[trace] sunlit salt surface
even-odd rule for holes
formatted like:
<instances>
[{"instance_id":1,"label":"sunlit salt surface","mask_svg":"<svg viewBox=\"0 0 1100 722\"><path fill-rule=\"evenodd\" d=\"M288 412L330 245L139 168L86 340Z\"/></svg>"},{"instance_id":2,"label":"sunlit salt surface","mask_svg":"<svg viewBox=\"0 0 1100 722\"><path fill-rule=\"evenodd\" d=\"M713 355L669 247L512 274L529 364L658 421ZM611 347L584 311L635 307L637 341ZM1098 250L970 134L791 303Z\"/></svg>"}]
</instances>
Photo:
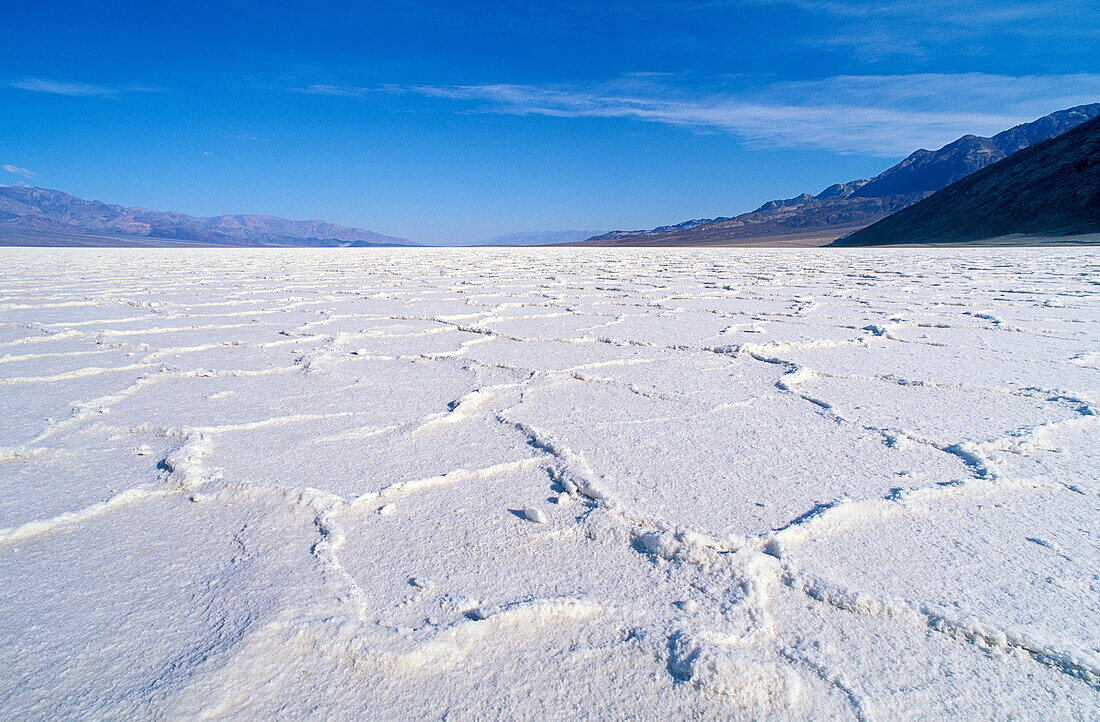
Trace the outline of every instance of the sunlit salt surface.
<instances>
[{"instance_id":1,"label":"sunlit salt surface","mask_svg":"<svg viewBox=\"0 0 1100 722\"><path fill-rule=\"evenodd\" d=\"M1060 249L885 250L434 250L216 251L4 249L0 285L0 715L11 720L68 717L555 718L1090 718L1100 709L1100 251Z\"/></svg>"}]
</instances>

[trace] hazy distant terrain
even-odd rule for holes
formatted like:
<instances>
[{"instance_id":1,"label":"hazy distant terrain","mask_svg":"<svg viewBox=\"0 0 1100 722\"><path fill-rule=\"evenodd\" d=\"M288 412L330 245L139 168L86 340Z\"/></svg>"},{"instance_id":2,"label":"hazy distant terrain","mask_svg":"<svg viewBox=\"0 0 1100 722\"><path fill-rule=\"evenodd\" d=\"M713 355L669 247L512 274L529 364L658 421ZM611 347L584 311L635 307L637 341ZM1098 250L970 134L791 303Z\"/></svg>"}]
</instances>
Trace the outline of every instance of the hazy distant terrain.
<instances>
[{"instance_id":1,"label":"hazy distant terrain","mask_svg":"<svg viewBox=\"0 0 1100 722\"><path fill-rule=\"evenodd\" d=\"M1100 714L1100 475L1100 248L892 249L391 249L366 251L0 248L0 580L0 717L7 719L1096 719Z\"/></svg>"},{"instance_id":2,"label":"hazy distant terrain","mask_svg":"<svg viewBox=\"0 0 1100 722\"><path fill-rule=\"evenodd\" d=\"M179 213L126 207L78 198L67 193L49 189L15 186L0 186L0 245L146 245L150 246L192 244L227 246L331 246L354 245L417 245L404 239L387 236L363 229L340 226L322 221L296 221L265 215L226 215L211 217L197 217Z\"/></svg>"},{"instance_id":3,"label":"hazy distant terrain","mask_svg":"<svg viewBox=\"0 0 1100 722\"><path fill-rule=\"evenodd\" d=\"M971 241L1020 234L1030 236L1064 237L1100 233L1100 117L1063 134L1028 147L955 183L925 199L875 224L836 241L834 245L851 246L910 243Z\"/></svg>"},{"instance_id":4,"label":"hazy distant terrain","mask_svg":"<svg viewBox=\"0 0 1100 722\"><path fill-rule=\"evenodd\" d=\"M561 231L537 231L512 233L488 239L478 244L487 246L500 245L522 246L529 245L550 245L572 243L584 240L597 234L594 231L567 230Z\"/></svg>"},{"instance_id":5,"label":"hazy distant terrain","mask_svg":"<svg viewBox=\"0 0 1100 722\"><path fill-rule=\"evenodd\" d=\"M729 218L695 220L645 231L614 231L584 241L584 245L740 245L754 241L798 235L817 245L822 245L857 228L868 225L917 202L956 181L1037 142L1066 131L1100 114L1100 102L1059 111L987 138L966 135L936 151L919 150L874 178L857 180L831 186L815 196L804 194L791 199L771 201L752 212Z\"/></svg>"}]
</instances>

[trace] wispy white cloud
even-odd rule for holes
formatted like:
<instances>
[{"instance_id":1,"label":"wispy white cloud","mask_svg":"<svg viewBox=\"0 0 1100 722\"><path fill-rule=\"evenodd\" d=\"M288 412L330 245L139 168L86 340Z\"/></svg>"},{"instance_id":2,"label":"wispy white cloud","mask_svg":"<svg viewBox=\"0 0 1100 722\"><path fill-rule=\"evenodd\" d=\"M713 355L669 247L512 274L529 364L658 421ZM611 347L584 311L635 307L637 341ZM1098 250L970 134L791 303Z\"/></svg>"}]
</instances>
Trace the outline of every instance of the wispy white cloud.
<instances>
[{"instance_id":1,"label":"wispy white cloud","mask_svg":"<svg viewBox=\"0 0 1100 722\"><path fill-rule=\"evenodd\" d=\"M852 50L865 59L877 59L900 55L920 56L946 53L963 54L977 51L985 39L1013 37L1025 44L1049 51L1049 42L1056 39L1074 40L1078 43L1100 40L1100 16L1090 4L1081 0L1003 0L978 4L970 0L874 0L711 0L708 6L788 6L818 16L826 26L813 35L802 39L807 44Z\"/></svg>"},{"instance_id":2,"label":"wispy white cloud","mask_svg":"<svg viewBox=\"0 0 1100 722\"><path fill-rule=\"evenodd\" d=\"M909 0L877 0L871 3L864 0L738 0L758 4L787 4L826 14L863 18L886 17L922 18L931 22L942 22L979 29L1031 20L1055 18L1088 17L1094 13L1082 0L1046 0L1039 2L1032 0L998 0L978 6L971 0L925 0L917 4Z\"/></svg>"},{"instance_id":3,"label":"wispy white cloud","mask_svg":"<svg viewBox=\"0 0 1100 722\"><path fill-rule=\"evenodd\" d=\"M114 97L122 94L133 93L158 92L158 88L143 86L106 86L79 82L54 80L38 78L24 78L10 82L9 87L35 92L76 97Z\"/></svg>"},{"instance_id":4,"label":"wispy white cloud","mask_svg":"<svg viewBox=\"0 0 1100 722\"><path fill-rule=\"evenodd\" d=\"M347 87L323 84L312 84L303 88L294 88L295 92L314 95L332 96L341 97L351 97L362 96L374 92L373 89L364 87Z\"/></svg>"},{"instance_id":5,"label":"wispy white cloud","mask_svg":"<svg viewBox=\"0 0 1100 722\"><path fill-rule=\"evenodd\" d=\"M29 180L33 180L38 177L38 174L26 168L25 168L10 164L4 164L0 167L9 174L21 176Z\"/></svg>"},{"instance_id":6,"label":"wispy white cloud","mask_svg":"<svg viewBox=\"0 0 1100 722\"><path fill-rule=\"evenodd\" d=\"M1064 107L1100 101L1100 74L1088 73L1014 76L971 72L946 74L934 73L880 75L844 75L811 81L774 83L760 89L760 96L779 99L798 99L800 103L817 104L830 103L857 106L878 106L955 113L963 109L981 108L986 113L996 116L1020 118L1026 120Z\"/></svg>"},{"instance_id":7,"label":"wispy white cloud","mask_svg":"<svg viewBox=\"0 0 1100 722\"><path fill-rule=\"evenodd\" d=\"M472 112L576 118L625 118L734 135L750 147L806 147L887 157L903 155L918 147L937 148L967 133L988 135L1064 107L1100 100L1100 74L1019 77L968 73L864 76L842 76L807 82L770 83L735 91L689 89L678 86L659 76L629 76L602 84L585 86L510 84L381 86L376 88L313 85L300 92L341 97L358 97L381 93L412 95L451 101Z\"/></svg>"}]
</instances>

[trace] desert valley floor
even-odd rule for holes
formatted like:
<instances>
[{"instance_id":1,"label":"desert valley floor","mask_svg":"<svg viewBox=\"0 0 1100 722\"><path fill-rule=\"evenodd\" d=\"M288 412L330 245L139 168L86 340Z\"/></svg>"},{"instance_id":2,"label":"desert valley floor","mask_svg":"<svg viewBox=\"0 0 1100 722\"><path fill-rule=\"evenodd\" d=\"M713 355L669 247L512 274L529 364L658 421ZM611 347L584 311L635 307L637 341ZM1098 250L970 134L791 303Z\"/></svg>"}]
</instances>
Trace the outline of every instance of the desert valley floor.
<instances>
[{"instance_id":1,"label":"desert valley floor","mask_svg":"<svg viewBox=\"0 0 1100 722\"><path fill-rule=\"evenodd\" d=\"M0 718L447 718L1096 719L1100 708L1100 249L999 249L938 250L223 250L3 249L0 284Z\"/></svg>"}]
</instances>

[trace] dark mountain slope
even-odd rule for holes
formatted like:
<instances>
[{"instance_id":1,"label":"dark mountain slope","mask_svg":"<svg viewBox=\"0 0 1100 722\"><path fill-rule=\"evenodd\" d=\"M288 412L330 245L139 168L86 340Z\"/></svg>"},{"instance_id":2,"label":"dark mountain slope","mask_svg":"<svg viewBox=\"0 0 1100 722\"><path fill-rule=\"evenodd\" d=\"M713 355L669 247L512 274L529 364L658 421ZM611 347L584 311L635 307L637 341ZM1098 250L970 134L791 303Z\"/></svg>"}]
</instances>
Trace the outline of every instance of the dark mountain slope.
<instances>
[{"instance_id":1,"label":"dark mountain slope","mask_svg":"<svg viewBox=\"0 0 1100 722\"><path fill-rule=\"evenodd\" d=\"M1100 233L1100 118L1096 118L1059 136L1034 144L939 191L920 202L835 242L835 246L856 246L910 243L971 241L1020 234L1043 236Z\"/></svg>"},{"instance_id":2,"label":"dark mountain slope","mask_svg":"<svg viewBox=\"0 0 1100 722\"><path fill-rule=\"evenodd\" d=\"M1064 132L1100 115L1100 102L1056 112L1032 122L1020 125L987 138L967 135L936 151L918 150L901 162L870 180L857 180L831 186L815 196L804 194L790 199L770 201L754 211L730 218L705 219L640 231L615 231L583 241L584 245L706 245L760 243L772 238L800 238L826 242L856 228L868 225L924 198L934 192L1031 144Z\"/></svg>"}]
</instances>

